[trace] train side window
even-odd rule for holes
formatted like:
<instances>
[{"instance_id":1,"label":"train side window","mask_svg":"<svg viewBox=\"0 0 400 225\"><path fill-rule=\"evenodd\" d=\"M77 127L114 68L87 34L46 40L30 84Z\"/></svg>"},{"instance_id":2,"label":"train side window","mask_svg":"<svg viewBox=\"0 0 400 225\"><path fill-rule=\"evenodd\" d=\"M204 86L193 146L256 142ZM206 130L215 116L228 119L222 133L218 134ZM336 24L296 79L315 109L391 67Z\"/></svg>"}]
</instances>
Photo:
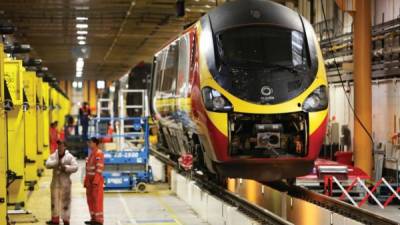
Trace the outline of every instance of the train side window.
<instances>
[{"instance_id":1,"label":"train side window","mask_svg":"<svg viewBox=\"0 0 400 225\"><path fill-rule=\"evenodd\" d=\"M173 42L169 47L167 50L166 57L163 68L162 67L163 73L161 74L163 74L161 82L161 92L163 92L163 94L170 95L174 95L176 90L177 70L178 61L179 57L179 47L177 42Z\"/></svg>"},{"instance_id":2,"label":"train side window","mask_svg":"<svg viewBox=\"0 0 400 225\"><path fill-rule=\"evenodd\" d=\"M161 89L162 72L162 68L164 52L162 51L156 56L155 61L154 73L153 82L154 82L153 91L154 94L158 93Z\"/></svg>"},{"instance_id":3,"label":"train side window","mask_svg":"<svg viewBox=\"0 0 400 225\"><path fill-rule=\"evenodd\" d=\"M187 97L188 96L189 86L189 80L190 48L190 38L189 34L185 34L179 41L179 57L178 70L177 87L176 92L177 96L183 97Z\"/></svg>"}]
</instances>

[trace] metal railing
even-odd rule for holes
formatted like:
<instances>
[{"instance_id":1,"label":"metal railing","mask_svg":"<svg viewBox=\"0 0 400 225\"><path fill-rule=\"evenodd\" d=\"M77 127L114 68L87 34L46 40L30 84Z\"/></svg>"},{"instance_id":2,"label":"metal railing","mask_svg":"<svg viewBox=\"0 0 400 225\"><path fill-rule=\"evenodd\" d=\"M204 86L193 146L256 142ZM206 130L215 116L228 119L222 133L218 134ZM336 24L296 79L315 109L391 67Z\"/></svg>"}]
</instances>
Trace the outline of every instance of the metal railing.
<instances>
[{"instance_id":1,"label":"metal railing","mask_svg":"<svg viewBox=\"0 0 400 225\"><path fill-rule=\"evenodd\" d=\"M400 201L400 186L395 190L389 182L383 177L373 185L371 189L367 187L364 181L359 178L354 179L352 183L345 189L339 180L334 176L325 176L324 181L324 191L325 195L332 196L333 190L333 185L336 184L342 192L342 195L338 198L343 201L347 199L356 207L361 207L371 198L379 207L383 209L386 207L396 198ZM362 200L357 203L355 199L349 193L357 186L361 188L367 193L362 199ZM390 190L391 194L382 204L378 197L375 193L382 187L386 187Z\"/></svg>"}]
</instances>

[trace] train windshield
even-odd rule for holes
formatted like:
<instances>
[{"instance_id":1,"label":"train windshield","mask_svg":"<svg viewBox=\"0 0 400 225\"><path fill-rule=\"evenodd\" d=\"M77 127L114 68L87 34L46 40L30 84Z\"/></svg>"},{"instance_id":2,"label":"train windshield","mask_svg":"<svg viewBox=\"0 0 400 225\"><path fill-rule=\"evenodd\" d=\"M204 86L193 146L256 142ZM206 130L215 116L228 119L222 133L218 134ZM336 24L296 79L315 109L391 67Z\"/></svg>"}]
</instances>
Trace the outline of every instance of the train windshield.
<instances>
[{"instance_id":1,"label":"train windshield","mask_svg":"<svg viewBox=\"0 0 400 225\"><path fill-rule=\"evenodd\" d=\"M254 27L244 27L227 30L218 35L218 49L221 60L228 64L254 66L258 66L273 67L278 65L290 67L307 66L307 53L303 34L297 31L290 30L272 27L260 26L256 26Z\"/></svg>"},{"instance_id":2,"label":"train windshield","mask_svg":"<svg viewBox=\"0 0 400 225\"><path fill-rule=\"evenodd\" d=\"M309 52L304 33L298 31L268 26L250 26L248 27L239 27L223 31L216 35L217 58L218 64L218 73L213 76L221 86L241 99L259 104L274 104L286 101L297 96L310 85L316 74L311 68Z\"/></svg>"}]
</instances>

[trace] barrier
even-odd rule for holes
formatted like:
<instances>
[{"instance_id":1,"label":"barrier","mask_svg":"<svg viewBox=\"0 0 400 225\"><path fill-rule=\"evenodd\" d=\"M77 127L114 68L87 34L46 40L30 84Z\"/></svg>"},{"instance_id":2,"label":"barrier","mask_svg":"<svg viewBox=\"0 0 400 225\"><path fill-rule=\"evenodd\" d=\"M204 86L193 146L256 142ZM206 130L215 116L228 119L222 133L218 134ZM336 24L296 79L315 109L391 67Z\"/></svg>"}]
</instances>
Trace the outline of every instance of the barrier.
<instances>
[{"instance_id":1,"label":"barrier","mask_svg":"<svg viewBox=\"0 0 400 225\"><path fill-rule=\"evenodd\" d=\"M367 186L363 180L358 177L354 179L350 186L345 189L338 179L334 176L324 176L324 191L325 195L332 196L333 190L333 185L336 184L342 192L342 195L338 198L343 201L347 198L355 207L360 207L366 203L370 197L379 207L383 209L386 207L396 198L400 200L400 185L396 190L389 184L385 178L382 178L374 184L374 185L370 190ZM367 194L358 203L351 197L350 193L358 184ZM382 204L378 197L374 194L382 187L382 185L390 190L391 194Z\"/></svg>"}]
</instances>

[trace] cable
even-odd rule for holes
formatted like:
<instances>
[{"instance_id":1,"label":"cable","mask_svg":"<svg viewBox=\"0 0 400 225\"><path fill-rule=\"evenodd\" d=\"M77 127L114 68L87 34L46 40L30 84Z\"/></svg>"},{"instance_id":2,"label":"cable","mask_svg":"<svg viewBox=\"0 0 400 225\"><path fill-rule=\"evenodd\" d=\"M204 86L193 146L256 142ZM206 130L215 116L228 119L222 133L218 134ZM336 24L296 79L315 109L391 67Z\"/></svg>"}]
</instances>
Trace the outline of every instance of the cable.
<instances>
[{"instance_id":1,"label":"cable","mask_svg":"<svg viewBox=\"0 0 400 225\"><path fill-rule=\"evenodd\" d=\"M371 134L367 129L364 124L355 112L354 108L350 100L350 98L346 91L342 77L341 73L340 72L338 64L336 60L335 52L333 51L332 50L333 59L343 90L350 108L351 108L352 111L354 116L365 132L366 132L370 139L373 145L373 147L375 143ZM324 5L323 0L320 0L321 4L322 11L325 25L326 30L328 31L328 23L326 17L325 9ZM333 46L331 38L329 32L327 32L328 41L331 48L333 48Z\"/></svg>"}]
</instances>

